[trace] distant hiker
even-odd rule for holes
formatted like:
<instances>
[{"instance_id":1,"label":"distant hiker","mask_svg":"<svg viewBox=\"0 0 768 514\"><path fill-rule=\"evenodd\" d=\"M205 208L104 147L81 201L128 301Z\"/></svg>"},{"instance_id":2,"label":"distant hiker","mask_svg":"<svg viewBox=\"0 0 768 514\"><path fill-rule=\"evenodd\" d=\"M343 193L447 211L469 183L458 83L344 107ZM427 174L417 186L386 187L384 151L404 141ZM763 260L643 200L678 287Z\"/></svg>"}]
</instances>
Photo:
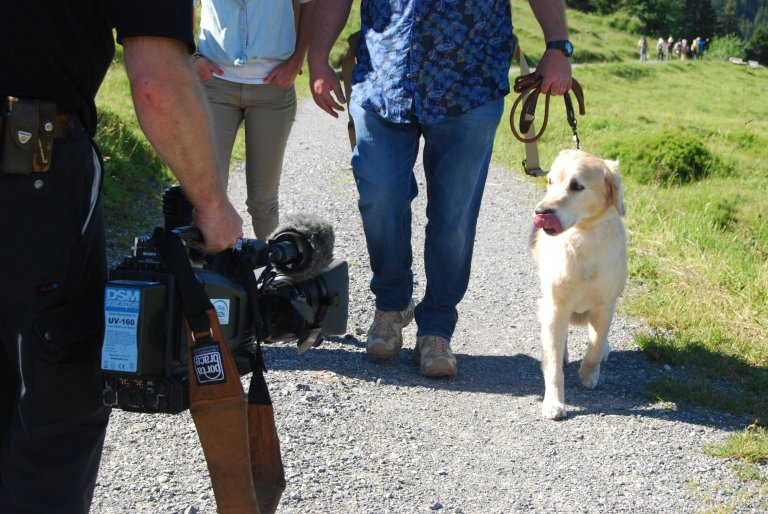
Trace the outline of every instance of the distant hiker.
<instances>
[{"instance_id":1,"label":"distant hiker","mask_svg":"<svg viewBox=\"0 0 768 514\"><path fill-rule=\"evenodd\" d=\"M643 35L638 44L639 49L640 53L640 62L642 63L646 61L647 57L647 52L648 46L647 44L646 37Z\"/></svg>"},{"instance_id":2,"label":"distant hiker","mask_svg":"<svg viewBox=\"0 0 768 514\"><path fill-rule=\"evenodd\" d=\"M671 61L673 53L674 45L674 38L670 35L666 43L666 59L667 61Z\"/></svg>"},{"instance_id":3,"label":"distant hiker","mask_svg":"<svg viewBox=\"0 0 768 514\"><path fill-rule=\"evenodd\" d=\"M663 38L664 37L660 37L657 42L656 49L657 61L661 61L663 59L665 46L665 42Z\"/></svg>"},{"instance_id":4,"label":"distant hiker","mask_svg":"<svg viewBox=\"0 0 768 514\"><path fill-rule=\"evenodd\" d=\"M701 37L697 37L695 41L697 45L698 49L698 54L699 58L702 58L705 50L706 50L707 46L707 45L706 41L702 38Z\"/></svg>"}]
</instances>

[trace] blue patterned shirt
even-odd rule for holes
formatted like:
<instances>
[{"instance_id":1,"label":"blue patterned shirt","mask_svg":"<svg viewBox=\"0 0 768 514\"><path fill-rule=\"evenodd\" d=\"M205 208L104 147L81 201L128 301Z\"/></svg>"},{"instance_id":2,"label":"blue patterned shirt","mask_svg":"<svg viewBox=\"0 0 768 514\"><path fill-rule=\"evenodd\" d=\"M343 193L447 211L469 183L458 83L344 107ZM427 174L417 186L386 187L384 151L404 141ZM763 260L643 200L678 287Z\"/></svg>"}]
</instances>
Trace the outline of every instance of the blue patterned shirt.
<instances>
[{"instance_id":1,"label":"blue patterned shirt","mask_svg":"<svg viewBox=\"0 0 768 514\"><path fill-rule=\"evenodd\" d=\"M353 73L353 100L363 108L396 123L433 123L465 112L509 93L509 72L514 46L509 0L362 0L361 11L362 33L358 62Z\"/></svg>"}]
</instances>

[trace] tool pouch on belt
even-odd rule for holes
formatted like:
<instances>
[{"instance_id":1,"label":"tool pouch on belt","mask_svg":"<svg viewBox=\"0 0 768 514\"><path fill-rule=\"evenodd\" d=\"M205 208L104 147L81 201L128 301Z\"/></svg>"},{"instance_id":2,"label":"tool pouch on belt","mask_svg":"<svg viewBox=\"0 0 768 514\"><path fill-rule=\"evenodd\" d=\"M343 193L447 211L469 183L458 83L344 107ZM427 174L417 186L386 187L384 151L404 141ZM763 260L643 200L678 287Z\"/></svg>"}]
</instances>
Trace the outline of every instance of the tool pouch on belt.
<instances>
[{"instance_id":1,"label":"tool pouch on belt","mask_svg":"<svg viewBox=\"0 0 768 514\"><path fill-rule=\"evenodd\" d=\"M0 144L0 172L12 174L28 174L32 172L48 172L51 166L54 137L54 127L57 110L55 103L33 99L23 99L15 97L7 97L3 100L2 113L2 140Z\"/></svg>"}]
</instances>

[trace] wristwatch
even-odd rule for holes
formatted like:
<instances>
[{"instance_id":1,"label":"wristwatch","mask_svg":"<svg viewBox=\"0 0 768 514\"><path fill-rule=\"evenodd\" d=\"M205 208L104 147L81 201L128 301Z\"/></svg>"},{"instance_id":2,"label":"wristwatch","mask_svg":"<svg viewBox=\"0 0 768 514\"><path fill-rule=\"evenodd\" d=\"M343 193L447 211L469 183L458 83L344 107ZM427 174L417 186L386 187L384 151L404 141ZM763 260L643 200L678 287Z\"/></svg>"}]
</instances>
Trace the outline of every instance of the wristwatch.
<instances>
[{"instance_id":1,"label":"wristwatch","mask_svg":"<svg viewBox=\"0 0 768 514\"><path fill-rule=\"evenodd\" d=\"M571 57L573 53L573 47L572 43L568 40L554 40L546 43L546 50L553 49L561 50L566 57Z\"/></svg>"}]
</instances>

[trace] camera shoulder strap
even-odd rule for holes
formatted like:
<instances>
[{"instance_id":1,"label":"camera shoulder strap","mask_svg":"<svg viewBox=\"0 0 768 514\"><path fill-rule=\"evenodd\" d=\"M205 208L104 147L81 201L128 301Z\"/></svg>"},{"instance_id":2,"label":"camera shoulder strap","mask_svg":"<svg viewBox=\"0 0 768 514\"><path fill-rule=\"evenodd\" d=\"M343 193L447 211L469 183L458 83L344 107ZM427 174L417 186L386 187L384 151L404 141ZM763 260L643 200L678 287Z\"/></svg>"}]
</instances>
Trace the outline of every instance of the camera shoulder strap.
<instances>
[{"instance_id":1,"label":"camera shoulder strap","mask_svg":"<svg viewBox=\"0 0 768 514\"><path fill-rule=\"evenodd\" d=\"M253 266L241 252L231 252L230 257L234 260L246 289L256 322L258 343L255 354L250 355L250 363L252 371L248 393L248 426L252 476L257 498L262 513L274 513L277 509L281 496L286 486L285 475L272 403L264 374L266 370L260 344L264 339L265 323L258 308L258 285L253 270Z\"/></svg>"},{"instance_id":2,"label":"camera shoulder strap","mask_svg":"<svg viewBox=\"0 0 768 514\"><path fill-rule=\"evenodd\" d=\"M187 322L190 410L206 459L219 513L226 514L261 514L252 477L249 441L248 417L245 396L237 369L215 312L212 307L203 287L195 276L179 235L158 227L153 234L152 241L166 262L175 273Z\"/></svg>"}]
</instances>

